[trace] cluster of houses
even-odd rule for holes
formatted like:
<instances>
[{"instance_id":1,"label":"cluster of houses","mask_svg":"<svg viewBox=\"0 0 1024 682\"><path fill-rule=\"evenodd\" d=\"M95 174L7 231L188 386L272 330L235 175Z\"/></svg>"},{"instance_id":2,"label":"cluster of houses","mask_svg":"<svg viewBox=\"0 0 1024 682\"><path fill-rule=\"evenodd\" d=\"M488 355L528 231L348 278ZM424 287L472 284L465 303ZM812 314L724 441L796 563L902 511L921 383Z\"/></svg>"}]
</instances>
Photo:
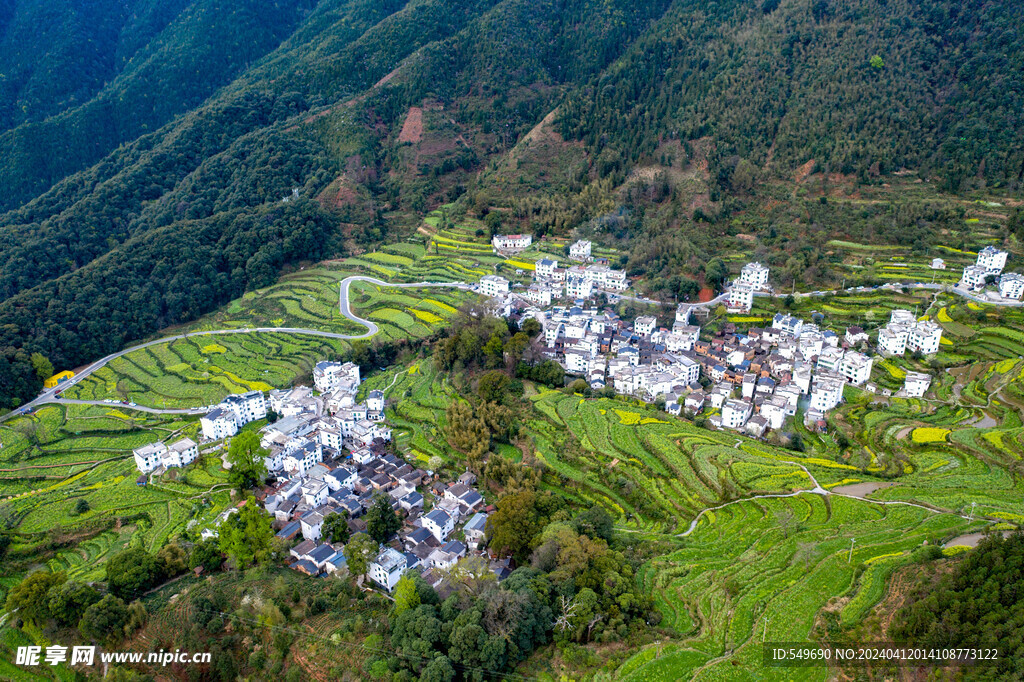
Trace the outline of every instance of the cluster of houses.
<instances>
[{"instance_id":1,"label":"cluster of houses","mask_svg":"<svg viewBox=\"0 0 1024 682\"><path fill-rule=\"evenodd\" d=\"M527 290L525 295L528 300L539 305L550 305L552 300L564 297L571 299L588 299L598 291L619 292L628 288L629 282L624 271L612 268L605 262L560 267L557 260L545 258L535 262L534 281ZM587 245L586 252L589 254L590 242L583 242ZM585 259L591 260L588 254Z\"/></svg>"},{"instance_id":2,"label":"cluster of houses","mask_svg":"<svg viewBox=\"0 0 1024 682\"><path fill-rule=\"evenodd\" d=\"M528 301L538 306L550 306L553 301L564 298L575 300L585 300L600 292L622 292L630 286L625 272L608 266L606 259L592 259L591 254L591 243L587 241L578 241L570 247L570 259L589 263L560 267L558 260L545 258L535 262L534 282L520 295ZM497 275L487 275L481 278L477 286L478 292L491 298L507 298L512 287L508 279Z\"/></svg>"},{"instance_id":3,"label":"cluster of houses","mask_svg":"<svg viewBox=\"0 0 1024 682\"><path fill-rule=\"evenodd\" d=\"M1024 276L1018 273L1003 273L1008 256L1007 252L991 246L987 246L978 253L976 263L965 267L959 285L963 289L976 292L983 290L987 286L990 277L998 279L999 296L1005 299L1020 300L1024 294Z\"/></svg>"},{"instance_id":4,"label":"cluster of houses","mask_svg":"<svg viewBox=\"0 0 1024 682\"><path fill-rule=\"evenodd\" d=\"M209 439L236 433L239 422L265 417L269 408L279 419L260 430L261 444L266 449L265 464L274 482L257 492L257 498L274 518L278 537L298 543L290 550L292 568L312 576L328 576L346 567L343 546L324 540L324 519L335 513L344 515L351 534L366 532L364 516L380 495L404 518L405 527L393 546L384 546L371 564L367 575L377 584L390 591L404 571L418 568L436 586L443 585L444 572L469 553L479 551L483 542L487 510L482 496L474 487L475 476L468 472L448 486L435 480L433 473L414 467L388 449L391 432L385 422L385 400L382 391L368 391L365 401L356 401L361 381L359 366L352 363L320 362L313 368L314 390L306 386L271 391L265 401L262 395L233 396L211 410ZM235 431L213 430L218 421L242 415L233 421ZM218 524L235 508L218 517L214 525L201 533L205 537L216 537Z\"/></svg>"},{"instance_id":5,"label":"cluster of houses","mask_svg":"<svg viewBox=\"0 0 1024 682\"><path fill-rule=\"evenodd\" d=\"M861 351L870 338L861 327L848 327L844 336L787 314L776 314L770 326L739 333L734 324L727 324L711 338L703 339L695 318L708 315L705 306L681 304L671 328L659 328L656 317L641 316L628 326L611 311L579 306L526 310L542 324L545 354L561 363L568 373L584 377L593 389L613 388L616 393L630 395L649 402L663 399L670 414L712 412L708 420L715 427L743 430L755 436L781 428L787 417L795 415L799 406L806 406L805 423L814 428L823 427L825 414L842 402L846 385L861 386L874 393L879 389L870 381L873 359ZM938 352L943 329L931 320L917 320L911 311L896 309L887 325L878 332L878 349L885 355L900 355L911 350L927 355ZM746 265L734 287L745 286L754 291L767 289L768 269L757 262ZM929 375L910 372L902 393L915 398L924 394L930 382Z\"/></svg>"},{"instance_id":6,"label":"cluster of houses","mask_svg":"<svg viewBox=\"0 0 1024 682\"><path fill-rule=\"evenodd\" d=\"M407 570L416 570L433 586L440 589L444 585L447 573L463 558L471 554L483 554L486 520L490 509L474 487L475 475L467 472L449 485L436 481L430 473L413 467L391 453L378 452L379 457L360 466L350 463L333 466L319 463L301 482L290 479L282 480L264 490L264 506L273 514L280 529L277 535L287 541L299 541L290 551L292 568L308 575L324 577L346 568L344 546L323 537L324 520L332 513L344 514L351 535L366 532L365 513L380 495L386 495L395 511L403 517L403 527L397 538L387 545L383 545L368 567L367 577L389 592ZM501 578L506 577L508 564L494 562L491 567ZM424 495L416 489L421 488L434 500L430 511L424 512Z\"/></svg>"}]
</instances>

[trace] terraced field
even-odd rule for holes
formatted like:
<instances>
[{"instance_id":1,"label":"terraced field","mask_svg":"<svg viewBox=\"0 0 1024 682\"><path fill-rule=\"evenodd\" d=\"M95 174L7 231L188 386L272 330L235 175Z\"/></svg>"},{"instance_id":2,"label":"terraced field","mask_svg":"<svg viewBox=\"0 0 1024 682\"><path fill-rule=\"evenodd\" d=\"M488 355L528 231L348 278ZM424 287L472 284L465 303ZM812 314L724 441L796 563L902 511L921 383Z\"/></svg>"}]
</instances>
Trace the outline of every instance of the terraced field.
<instances>
[{"instance_id":1,"label":"terraced field","mask_svg":"<svg viewBox=\"0 0 1024 682\"><path fill-rule=\"evenodd\" d=\"M719 510L711 521L680 542L678 549L645 565L639 579L655 596L664 617L662 624L680 632L680 640L653 655L644 651L625 663L617 676L625 680L717 679L829 679L830 671L825 668L803 668L766 671L762 665L762 641L805 641L810 639L822 609L845 622L854 621L881 597L887 577L925 542L933 543L961 532L969 523L957 517L906 507L881 506L844 498L803 495L794 498L747 501Z\"/></svg>"},{"instance_id":2,"label":"terraced field","mask_svg":"<svg viewBox=\"0 0 1024 682\"><path fill-rule=\"evenodd\" d=\"M374 321L379 327L378 337L387 339L422 338L432 335L448 324L457 313L459 307L476 298L474 294L459 289L437 288L399 288L385 287L361 281L350 284L349 299L353 312L360 317Z\"/></svg>"},{"instance_id":3,"label":"terraced field","mask_svg":"<svg viewBox=\"0 0 1024 682\"><path fill-rule=\"evenodd\" d=\"M315 362L338 355L350 346L345 341L305 335L270 333L250 333L211 337L197 336L149 347L122 356L65 391L62 397L83 400L124 400L158 408L191 408L216 403L229 394L291 385L296 380L309 375Z\"/></svg>"},{"instance_id":4,"label":"terraced field","mask_svg":"<svg viewBox=\"0 0 1024 682\"><path fill-rule=\"evenodd\" d=\"M156 550L170 538L182 534L191 521L205 526L230 503L226 488L226 475L216 457L205 458L184 470L166 474L160 482L141 487L136 484L138 474L130 449L158 440L197 437L197 420L181 420L99 406L47 405L29 417L20 417L0 426L0 503L15 522L10 560L41 559L51 568L85 580L101 579L103 560L134 542ZM84 498L90 510L76 516L76 504Z\"/></svg>"},{"instance_id":5,"label":"terraced field","mask_svg":"<svg viewBox=\"0 0 1024 682\"><path fill-rule=\"evenodd\" d=\"M829 679L828 669L783 669L777 676L763 671L760 641L802 641L815 637L825 621L852 624L882 598L891 572L913 560L918 549L984 527L1013 527L1024 520L1020 503L1024 490L1019 474L1024 431L1015 410L1005 410L990 429L975 426L984 409L895 398L880 406L871 394L854 392L834 415L833 431L845 432L851 444L841 450L833 436L808 433L795 421L808 451L802 454L723 432L708 431L626 399L589 399L543 388L531 394L533 413L521 426L546 468L541 484L570 498L578 509L598 503L614 515L618 532L636 534L667 549L643 567L638 577L656 599L663 621L676 635L625 659L613 677L632 680L703 679ZM375 377L373 387L389 389L389 419L395 423L398 446L424 462L433 454L449 460L459 457L443 439L444 409L455 393L425 360ZM1014 361L979 372L972 383L976 392L1008 388L995 377L1020 376L1024 363ZM850 497L843 486L872 482L877 490ZM812 493L815 481L831 494ZM917 441L908 434L923 428Z\"/></svg>"}]
</instances>

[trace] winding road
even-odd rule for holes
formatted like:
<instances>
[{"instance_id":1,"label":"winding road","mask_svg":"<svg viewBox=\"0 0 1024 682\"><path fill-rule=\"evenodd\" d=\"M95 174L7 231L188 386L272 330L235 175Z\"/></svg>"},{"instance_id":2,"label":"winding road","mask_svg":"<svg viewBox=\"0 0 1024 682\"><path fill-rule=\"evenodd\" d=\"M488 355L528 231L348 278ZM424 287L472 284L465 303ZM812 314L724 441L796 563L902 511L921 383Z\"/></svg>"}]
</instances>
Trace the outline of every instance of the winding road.
<instances>
[{"instance_id":1,"label":"winding road","mask_svg":"<svg viewBox=\"0 0 1024 682\"><path fill-rule=\"evenodd\" d=\"M93 405L107 405L111 403L100 400L78 400L62 398L56 395L89 376L117 358L142 349L186 338L234 334L244 334L256 332L295 334L345 340L358 340L373 337L379 330L378 326L370 320L360 318L352 312L349 297L349 288L353 282L362 281L381 286L400 288L444 287L470 291L474 289L468 284L460 282L389 283L376 278L356 275L341 280L339 290L339 308L342 315L349 320L366 327L367 331L361 334L344 334L311 329L290 327L253 327L249 328L195 331L160 338L132 346L106 356L90 364L77 373L75 377L53 388L45 390L34 400L0 418L0 422L35 409L41 405L53 403ZM129 409L156 414L201 414L207 411L205 406L194 409L155 408L135 405L131 405Z\"/></svg>"},{"instance_id":2,"label":"winding road","mask_svg":"<svg viewBox=\"0 0 1024 682\"><path fill-rule=\"evenodd\" d=\"M379 328L374 322L359 317L352 312L349 291L351 284L360 281L392 288L410 288L441 287L472 291L475 287L463 282L437 282L391 283L370 276L356 275L341 280L339 288L339 310L346 319L366 327L367 331L361 334L344 334L304 328L284 327L260 327L199 331L164 337L130 347L111 354L92 363L82 370L72 379L54 388L45 390L34 400L0 418L0 422L32 410L41 405L51 403L84 404L104 405L109 403L102 401L71 400L60 398L56 393L64 390L105 366L114 359L138 350L184 338L207 335L211 336L257 332L297 334L345 340L357 340L369 338L378 333ZM993 301L949 285L929 283L909 283L905 285L887 284L872 288L865 287L826 291L816 291L797 294L801 296L823 296L827 294L849 293L867 290L912 288L948 291L974 301L991 305L1018 307L1024 305L1022 301ZM132 405L131 409L157 414L199 414L205 412L205 406L198 409L161 409ZM706 302L690 304L694 307L708 307L727 301L729 293L724 293ZM661 302L641 297L619 296L623 298L657 304ZM755 292L755 296L773 296L779 293Z\"/></svg>"}]
</instances>

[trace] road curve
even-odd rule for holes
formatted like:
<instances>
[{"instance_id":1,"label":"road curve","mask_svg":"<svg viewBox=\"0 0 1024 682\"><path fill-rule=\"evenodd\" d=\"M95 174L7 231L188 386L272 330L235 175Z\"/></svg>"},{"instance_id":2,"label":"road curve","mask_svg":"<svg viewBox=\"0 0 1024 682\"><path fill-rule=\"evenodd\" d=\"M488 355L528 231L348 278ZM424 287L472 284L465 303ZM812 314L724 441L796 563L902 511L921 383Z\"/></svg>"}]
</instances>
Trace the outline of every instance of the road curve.
<instances>
[{"instance_id":1,"label":"road curve","mask_svg":"<svg viewBox=\"0 0 1024 682\"><path fill-rule=\"evenodd\" d=\"M352 312L348 294L349 286L356 281L364 281L380 286L404 288L443 287L471 290L470 285L460 282L389 283L376 278L356 275L345 278L340 282L339 309L343 317L366 327L367 331L361 334L344 334L303 328L285 327L251 327L247 328L197 331L168 336L135 345L108 355L88 365L73 378L53 388L45 390L34 400L0 417L0 422L34 409L40 405L52 403L110 405L102 401L92 401L65 399L55 395L57 391L63 391L105 366L114 359L141 349L190 337L251 333L255 332L297 334L344 340L358 340L373 337L380 329L371 321L358 317ZM132 405L129 409L158 414L202 414L206 409L161 409ZM127 407L119 403L122 408Z\"/></svg>"},{"instance_id":2,"label":"road curve","mask_svg":"<svg viewBox=\"0 0 1024 682\"><path fill-rule=\"evenodd\" d=\"M100 401L73 401L61 399L53 394L73 385L117 358L137 350L191 336L235 334L257 332L298 334L345 340L367 339L378 333L379 327L372 321L358 317L352 312L349 296L349 287L353 282L361 281L385 287L400 288L442 287L472 290L471 285L461 282L438 282L394 283L363 275L354 275L341 280L339 290L339 310L346 319L366 327L367 331L361 334L350 335L302 328L268 327L199 331L165 337L136 345L109 355L89 365L69 381L59 386L45 391L32 401L0 418L0 422L44 404L56 402L81 402L85 404L105 404ZM942 284L924 283L908 283L904 285L889 284L880 286L875 289L904 287L935 290L944 290L974 301L990 305L1017 307L1024 305L1021 301L992 301L961 289ZM728 293L724 293L707 302L690 304L694 307L713 306L728 300ZM808 292L798 294L802 296L822 296L829 293L846 293L858 291L856 287L841 290ZM162 410L135 407L134 409L156 413L183 413L177 410ZM782 295L756 291L755 296ZM660 303L651 299L638 299L634 297L622 297L654 303Z\"/></svg>"}]
</instances>

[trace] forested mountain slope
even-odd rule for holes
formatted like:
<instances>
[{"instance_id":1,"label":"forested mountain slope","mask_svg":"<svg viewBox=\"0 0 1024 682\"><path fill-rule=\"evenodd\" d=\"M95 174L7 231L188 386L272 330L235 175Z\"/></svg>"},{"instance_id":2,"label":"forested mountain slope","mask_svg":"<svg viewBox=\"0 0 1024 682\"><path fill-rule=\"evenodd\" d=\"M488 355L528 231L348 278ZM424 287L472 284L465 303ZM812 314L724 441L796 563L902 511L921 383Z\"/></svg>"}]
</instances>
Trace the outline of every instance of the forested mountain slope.
<instances>
[{"instance_id":1,"label":"forested mountain slope","mask_svg":"<svg viewBox=\"0 0 1024 682\"><path fill-rule=\"evenodd\" d=\"M12 209L0 217L0 402L12 407L39 388L28 355L42 351L59 367L73 367L172 324L209 312L246 289L267 284L289 263L333 256L414 227L425 211L464 195L483 208L498 206L523 229L566 230L608 212L627 214L652 244L675 244L663 264L706 257L686 240L710 245L716 238L671 191L657 192L659 222L634 207L623 185L635 169L699 154L713 203L753 185L753 178L788 177L804 163L869 181L905 167L936 178L953 191L982 187L1017 193L1024 160L1021 117L1023 43L1015 38L1024 10L1019 4L944 0L744 0L658 0L642 3L619 0L250 0L102 1L85 8L21 0L0 5L0 101L0 203ZM515 213L519 202L543 193L569 205L554 220ZM521 150L525 139L542 129L571 153L526 159ZM412 108L424 112L425 128L399 137ZM70 30L24 30L55 14Z\"/></svg>"},{"instance_id":2,"label":"forested mountain slope","mask_svg":"<svg viewBox=\"0 0 1024 682\"><path fill-rule=\"evenodd\" d=\"M13 73L2 82L16 90L0 100L7 102L8 116L0 115L0 122L22 123L0 135L0 187L0 208L15 206L46 189L65 176L98 161L118 145L160 127L176 115L192 109L287 37L313 4L312 0L201 0L158 3L134 1L57 4L24 0L17 3L18 15L5 32L9 50L0 50L21 64L4 65ZM43 112L55 114L43 120Z\"/></svg>"},{"instance_id":3,"label":"forested mountain slope","mask_svg":"<svg viewBox=\"0 0 1024 682\"><path fill-rule=\"evenodd\" d=\"M1024 92L1024 47L1019 34L1024 5L983 0L861 0L854 2L811 0L718 1L678 0L660 23L632 47L624 59L568 98L558 125L564 136L586 140L589 148L606 160L599 168L627 166L652 153L663 136L691 140L708 136L716 143L713 164L728 189L728 177L739 159L787 172L810 160L839 173L886 173L909 167L942 176L945 186L954 190L986 183L994 185L1018 185L1024 172L1022 96Z\"/></svg>"}]
</instances>

